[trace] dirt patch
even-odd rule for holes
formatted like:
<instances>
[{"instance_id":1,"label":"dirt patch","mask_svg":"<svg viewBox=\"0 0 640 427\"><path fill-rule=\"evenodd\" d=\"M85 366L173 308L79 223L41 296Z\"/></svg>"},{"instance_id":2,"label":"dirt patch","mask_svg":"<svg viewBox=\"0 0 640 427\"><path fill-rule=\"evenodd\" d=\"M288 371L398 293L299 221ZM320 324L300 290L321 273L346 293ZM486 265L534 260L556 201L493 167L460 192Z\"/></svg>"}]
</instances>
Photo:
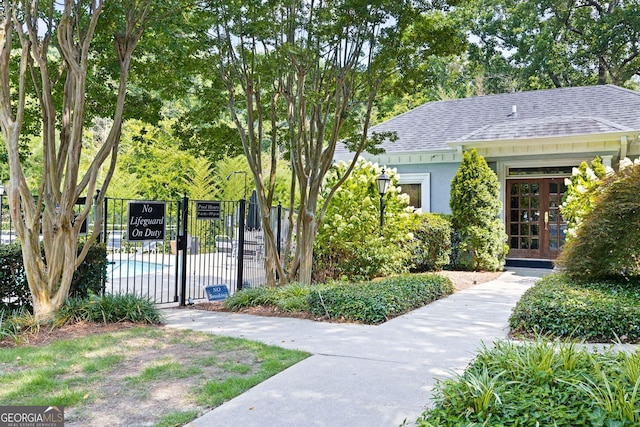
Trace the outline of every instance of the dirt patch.
<instances>
[{"instance_id":1,"label":"dirt patch","mask_svg":"<svg viewBox=\"0 0 640 427\"><path fill-rule=\"evenodd\" d=\"M484 272L462 271L442 271L438 273L450 278L457 292L486 282L494 280L501 276L505 272Z\"/></svg>"},{"instance_id":2,"label":"dirt patch","mask_svg":"<svg viewBox=\"0 0 640 427\"><path fill-rule=\"evenodd\" d=\"M20 346L42 347L56 340L110 334L113 339L106 340L104 345L89 351L83 350L77 363L67 366L64 373L57 374L55 380L68 387L67 393L80 393L83 402L65 408L65 425L74 427L131 426L154 426L168 414L189 413L181 418L184 422L174 422L165 425L182 425L186 422L209 411L222 402L197 402L194 391L211 383L219 384L230 378L247 378L263 370L264 357L253 346L241 347L228 340L197 332L147 325L145 329L128 330L139 325L122 323L109 325L80 323L51 331L43 328L38 333L31 336L29 342ZM0 375L10 374L30 368L24 362L24 357L18 357L16 361L0 364ZM114 365L100 366L100 359L118 358ZM270 358L266 363L274 363Z\"/></svg>"},{"instance_id":3,"label":"dirt patch","mask_svg":"<svg viewBox=\"0 0 640 427\"><path fill-rule=\"evenodd\" d=\"M505 272L483 272L461 271L442 271L438 273L449 278L454 285L456 293L472 287L495 279ZM270 317L284 317L304 319L336 323L342 323L347 321L339 319L329 319L315 316L306 312L288 312L282 311L275 307L269 306L257 306L253 307L246 307L236 311L238 313ZM209 311L230 312L223 302L204 302L195 304L189 308Z\"/></svg>"},{"instance_id":4,"label":"dirt patch","mask_svg":"<svg viewBox=\"0 0 640 427\"><path fill-rule=\"evenodd\" d=\"M5 338L0 341L0 348L5 347L14 347L18 345L28 347L39 347L61 339L67 339L117 331L134 327L139 325L127 322L106 324L100 323L80 322L55 328L43 326L31 332L22 333L18 342L10 338Z\"/></svg>"}]
</instances>

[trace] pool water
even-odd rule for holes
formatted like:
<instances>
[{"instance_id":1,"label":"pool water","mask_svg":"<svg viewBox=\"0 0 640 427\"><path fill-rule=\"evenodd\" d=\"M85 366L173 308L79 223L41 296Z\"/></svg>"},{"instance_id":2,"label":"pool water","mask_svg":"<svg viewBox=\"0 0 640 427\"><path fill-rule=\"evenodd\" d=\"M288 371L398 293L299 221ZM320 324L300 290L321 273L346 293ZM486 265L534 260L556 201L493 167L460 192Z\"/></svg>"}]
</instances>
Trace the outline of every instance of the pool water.
<instances>
[{"instance_id":1,"label":"pool water","mask_svg":"<svg viewBox=\"0 0 640 427\"><path fill-rule=\"evenodd\" d=\"M112 261L111 268L109 274L113 276L126 277L130 277L146 275L153 273L166 267L168 267L168 265L133 259L125 259L121 260L116 260Z\"/></svg>"}]
</instances>

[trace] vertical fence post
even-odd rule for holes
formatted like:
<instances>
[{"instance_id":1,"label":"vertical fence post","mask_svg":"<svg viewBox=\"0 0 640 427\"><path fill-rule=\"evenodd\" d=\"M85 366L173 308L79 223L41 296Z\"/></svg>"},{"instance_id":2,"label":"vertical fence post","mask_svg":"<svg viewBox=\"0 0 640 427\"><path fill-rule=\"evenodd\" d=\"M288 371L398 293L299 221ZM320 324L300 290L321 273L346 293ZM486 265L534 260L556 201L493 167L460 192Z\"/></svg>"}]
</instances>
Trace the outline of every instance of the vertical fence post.
<instances>
[{"instance_id":1,"label":"vertical fence post","mask_svg":"<svg viewBox=\"0 0 640 427\"><path fill-rule=\"evenodd\" d=\"M180 237L177 240L176 246L179 246L182 251L181 274L180 281L181 279L180 306L186 306L186 293L187 271L186 264L187 266L187 261L188 217L188 198L185 194L182 200L182 208L179 216L182 220L181 225L181 230L179 226Z\"/></svg>"},{"instance_id":2,"label":"vertical fence post","mask_svg":"<svg viewBox=\"0 0 640 427\"><path fill-rule=\"evenodd\" d=\"M94 223L94 225L97 220L97 215L98 211L99 211L97 202L100 194L100 189L97 189L93 201ZM98 235L97 239L97 243L101 243L104 241L106 244L106 234L105 236L102 232Z\"/></svg>"},{"instance_id":3,"label":"vertical fence post","mask_svg":"<svg viewBox=\"0 0 640 427\"><path fill-rule=\"evenodd\" d=\"M245 221L246 200L242 198L239 202L239 230L238 239L237 262L237 290L242 290L243 284L243 272L244 266L243 261L244 259Z\"/></svg>"},{"instance_id":4,"label":"vertical fence post","mask_svg":"<svg viewBox=\"0 0 640 427\"><path fill-rule=\"evenodd\" d=\"M175 275L174 298L174 302L179 302L179 298L180 290L179 292L180 278L180 232L181 234L180 228L181 220L182 204L182 200L177 200L176 205L176 218L175 243L173 250L175 251Z\"/></svg>"},{"instance_id":5,"label":"vertical fence post","mask_svg":"<svg viewBox=\"0 0 640 427\"><path fill-rule=\"evenodd\" d=\"M278 260L280 259L281 253L281 243L282 235L281 231L282 227L281 228L282 214L282 206L280 202L279 201L277 208L277 252Z\"/></svg>"}]
</instances>

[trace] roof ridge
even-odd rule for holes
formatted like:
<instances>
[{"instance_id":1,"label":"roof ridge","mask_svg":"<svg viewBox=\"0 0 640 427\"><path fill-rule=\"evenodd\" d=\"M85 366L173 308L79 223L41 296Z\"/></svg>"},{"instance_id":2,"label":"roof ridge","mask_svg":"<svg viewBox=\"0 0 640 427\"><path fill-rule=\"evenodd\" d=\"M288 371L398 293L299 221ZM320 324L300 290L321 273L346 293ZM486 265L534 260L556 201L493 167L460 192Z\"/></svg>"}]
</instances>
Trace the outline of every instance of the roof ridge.
<instances>
[{"instance_id":1,"label":"roof ridge","mask_svg":"<svg viewBox=\"0 0 640 427\"><path fill-rule=\"evenodd\" d=\"M606 84L605 87L610 87L624 92L633 94L637 96L640 96L640 92L632 89L627 88L613 84Z\"/></svg>"}]
</instances>

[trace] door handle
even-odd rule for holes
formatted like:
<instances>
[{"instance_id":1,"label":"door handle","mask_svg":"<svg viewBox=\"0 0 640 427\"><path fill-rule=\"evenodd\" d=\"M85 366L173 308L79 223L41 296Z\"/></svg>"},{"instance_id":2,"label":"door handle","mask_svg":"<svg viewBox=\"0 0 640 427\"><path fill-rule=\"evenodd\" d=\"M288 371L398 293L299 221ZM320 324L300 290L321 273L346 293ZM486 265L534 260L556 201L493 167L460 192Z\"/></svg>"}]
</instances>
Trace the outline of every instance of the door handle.
<instances>
[{"instance_id":1,"label":"door handle","mask_svg":"<svg viewBox=\"0 0 640 427\"><path fill-rule=\"evenodd\" d=\"M549 217L549 213L547 212L545 212L544 217L544 226L545 230L548 230Z\"/></svg>"}]
</instances>

